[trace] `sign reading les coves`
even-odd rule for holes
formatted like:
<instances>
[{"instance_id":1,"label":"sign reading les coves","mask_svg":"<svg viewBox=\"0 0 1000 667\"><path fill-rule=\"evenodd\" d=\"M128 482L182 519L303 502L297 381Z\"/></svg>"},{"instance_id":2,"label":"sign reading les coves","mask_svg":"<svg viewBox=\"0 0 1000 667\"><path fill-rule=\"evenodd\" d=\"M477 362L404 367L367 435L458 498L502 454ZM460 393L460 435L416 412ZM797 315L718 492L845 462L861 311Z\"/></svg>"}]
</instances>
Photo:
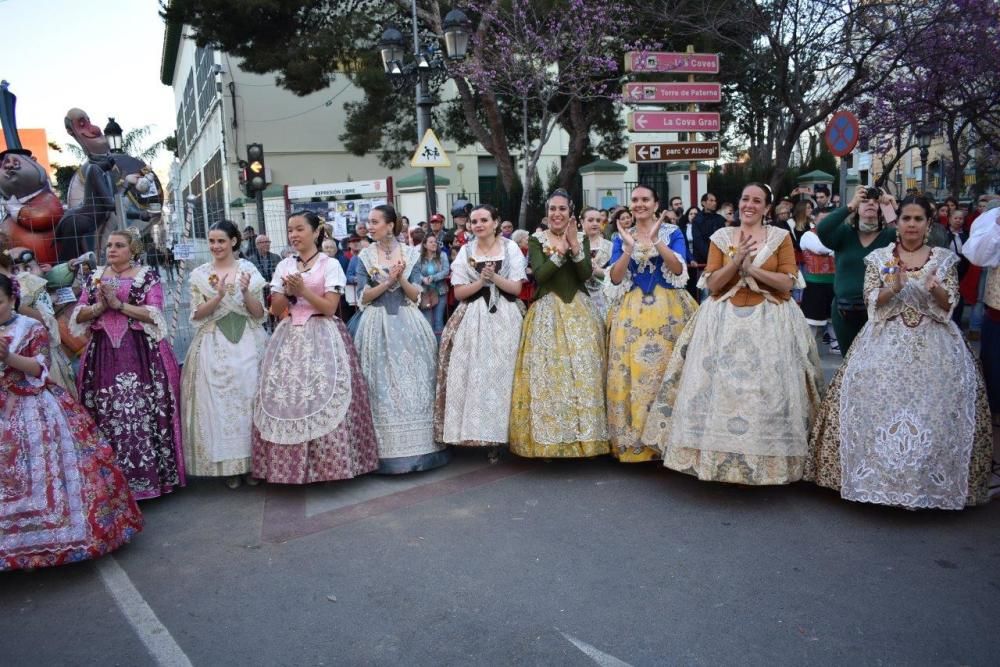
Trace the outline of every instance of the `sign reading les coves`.
<instances>
[{"instance_id":1,"label":"sign reading les coves","mask_svg":"<svg viewBox=\"0 0 1000 667\"><path fill-rule=\"evenodd\" d=\"M673 52L627 52L625 59L625 71L641 72L700 74L717 74L719 70L719 58L717 54L680 53Z\"/></svg>"},{"instance_id":2,"label":"sign reading les coves","mask_svg":"<svg viewBox=\"0 0 1000 667\"><path fill-rule=\"evenodd\" d=\"M714 159L720 157L720 142L682 142L678 143L642 143L630 144L629 155L630 162L637 163L679 161L696 161L702 159Z\"/></svg>"}]
</instances>

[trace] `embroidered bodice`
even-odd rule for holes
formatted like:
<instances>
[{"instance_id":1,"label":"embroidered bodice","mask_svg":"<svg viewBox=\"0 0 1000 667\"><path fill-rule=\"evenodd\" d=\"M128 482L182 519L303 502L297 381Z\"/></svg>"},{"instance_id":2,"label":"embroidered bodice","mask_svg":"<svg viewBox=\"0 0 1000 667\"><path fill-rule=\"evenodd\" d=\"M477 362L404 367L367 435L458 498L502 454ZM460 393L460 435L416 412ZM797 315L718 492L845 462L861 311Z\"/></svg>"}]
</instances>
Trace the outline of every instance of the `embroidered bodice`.
<instances>
[{"instance_id":1,"label":"embroidered bodice","mask_svg":"<svg viewBox=\"0 0 1000 667\"><path fill-rule=\"evenodd\" d=\"M330 292L343 293L346 283L346 277L338 260L321 253L313 264L305 273L298 270L296 257L289 257L282 260L275 269L271 285L272 293L286 294L283 279L289 275L298 274L302 276L305 288L320 296ZM314 315L318 315L319 311L305 298L290 299L289 311L292 324L296 326L302 326Z\"/></svg>"},{"instance_id":2,"label":"embroidered bodice","mask_svg":"<svg viewBox=\"0 0 1000 667\"><path fill-rule=\"evenodd\" d=\"M900 270L894 252L896 243L874 251L865 257L864 295L868 306L869 320L874 321L885 321L900 317L905 326L916 327L926 316L940 323L949 323L951 308L942 309L926 287L926 280L933 274L948 294L950 306L957 302L958 294L957 255L945 248L933 248L927 260L921 268L907 270L907 278L902 290L882 306L877 305L878 291L890 285L888 281L890 273Z\"/></svg>"},{"instance_id":3,"label":"embroidered bodice","mask_svg":"<svg viewBox=\"0 0 1000 667\"><path fill-rule=\"evenodd\" d=\"M4 412L9 394L24 396L40 394L44 389L49 361L49 341L45 326L30 318L22 315L15 315L13 321L0 327L0 338L5 338L9 344L11 353L30 358L40 364L43 371L40 378L34 378L0 361L0 413Z\"/></svg>"},{"instance_id":4,"label":"embroidered bodice","mask_svg":"<svg viewBox=\"0 0 1000 667\"><path fill-rule=\"evenodd\" d=\"M154 342L159 342L166 334L166 323L162 315L163 296L161 284L157 273L146 266L141 266L133 278L110 276L107 267L101 266L92 274L70 319L70 332L75 336L85 336L88 327L95 332L102 331L108 336L114 348L119 348L126 333L129 329L144 331ZM116 297L123 303L145 308L154 322L148 324L132 318L117 310L108 309L95 319L83 324L79 323L77 319L82 309L98 302L97 289L106 282L114 287Z\"/></svg>"},{"instance_id":5,"label":"embroidered bodice","mask_svg":"<svg viewBox=\"0 0 1000 667\"><path fill-rule=\"evenodd\" d=\"M646 295L651 294L658 285L668 289L684 288L688 281L686 243L683 234L677 226L672 224L661 224L658 233L658 241L665 243L680 261L682 268L681 274L674 274L669 268L652 244L634 243L628 266L628 289L639 289ZM614 240L611 255L611 263L617 261L623 253L623 240L617 235Z\"/></svg>"},{"instance_id":6,"label":"embroidered bodice","mask_svg":"<svg viewBox=\"0 0 1000 667\"><path fill-rule=\"evenodd\" d=\"M377 244L372 244L360 252L359 257L367 279L364 283L364 287L374 287L383 283L389 279L391 268L388 264L382 261L379 255ZM406 295L397 280L386 291L367 304L362 304L361 309L372 306L384 308L388 314L395 315L400 307L415 305ZM407 275L409 281L421 292L423 288L420 278L419 257L420 251L419 247L401 246L400 258L403 263L403 274Z\"/></svg>"}]
</instances>

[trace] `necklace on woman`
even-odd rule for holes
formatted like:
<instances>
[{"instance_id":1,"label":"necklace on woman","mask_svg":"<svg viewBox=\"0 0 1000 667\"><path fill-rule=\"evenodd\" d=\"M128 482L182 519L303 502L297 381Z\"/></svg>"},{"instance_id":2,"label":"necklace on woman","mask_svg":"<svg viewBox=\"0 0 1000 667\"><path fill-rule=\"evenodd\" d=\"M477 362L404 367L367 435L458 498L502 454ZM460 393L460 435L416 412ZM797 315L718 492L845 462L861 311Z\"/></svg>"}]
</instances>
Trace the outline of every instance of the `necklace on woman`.
<instances>
[{"instance_id":1,"label":"necklace on woman","mask_svg":"<svg viewBox=\"0 0 1000 667\"><path fill-rule=\"evenodd\" d=\"M5 328L9 326L14 322L17 317L17 313L15 311L10 318L6 321L2 323L0 323L0 328Z\"/></svg>"},{"instance_id":2,"label":"necklace on woman","mask_svg":"<svg viewBox=\"0 0 1000 667\"><path fill-rule=\"evenodd\" d=\"M302 261L301 256L298 260L299 264L301 264L303 270L308 270L309 263L319 255L320 251L321 250L317 250L314 254L307 259Z\"/></svg>"},{"instance_id":3,"label":"necklace on woman","mask_svg":"<svg viewBox=\"0 0 1000 667\"><path fill-rule=\"evenodd\" d=\"M389 237L385 240L379 240L377 243L379 249L387 262L390 260L392 254L398 245L398 242L395 237Z\"/></svg>"}]
</instances>

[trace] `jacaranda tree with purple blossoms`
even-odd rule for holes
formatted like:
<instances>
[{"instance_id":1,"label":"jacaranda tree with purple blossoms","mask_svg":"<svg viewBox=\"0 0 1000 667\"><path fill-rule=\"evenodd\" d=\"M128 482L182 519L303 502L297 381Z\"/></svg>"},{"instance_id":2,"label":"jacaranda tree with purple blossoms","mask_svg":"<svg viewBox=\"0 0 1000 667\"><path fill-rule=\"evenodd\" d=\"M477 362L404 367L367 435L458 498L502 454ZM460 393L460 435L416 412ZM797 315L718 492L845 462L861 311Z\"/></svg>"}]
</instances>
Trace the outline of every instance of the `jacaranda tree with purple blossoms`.
<instances>
[{"instance_id":1,"label":"jacaranda tree with purple blossoms","mask_svg":"<svg viewBox=\"0 0 1000 667\"><path fill-rule=\"evenodd\" d=\"M536 109L536 118L524 117L525 149L525 184L533 182L544 146L568 114L583 112L587 105L616 98L620 93L621 69L621 51L613 47L610 37L628 34L633 18L632 4L609 0L567 0L551 3L540 3L527 0L474 0L468 7L478 18L478 27L474 35L468 60L455 67L455 73L477 89L519 101L527 107ZM522 228L526 222L528 188L523 188L519 218Z\"/></svg>"},{"instance_id":2,"label":"jacaranda tree with purple blossoms","mask_svg":"<svg viewBox=\"0 0 1000 667\"><path fill-rule=\"evenodd\" d=\"M964 172L974 158L981 164L986 155L1000 149L1000 4L995 0L931 0L912 11L925 12L935 18L922 39L909 45L887 79L857 104L864 129L871 137L872 150L891 161L913 146L915 133L922 128L933 128L945 140L950 158L945 161L950 192L957 197L964 192Z\"/></svg>"}]
</instances>

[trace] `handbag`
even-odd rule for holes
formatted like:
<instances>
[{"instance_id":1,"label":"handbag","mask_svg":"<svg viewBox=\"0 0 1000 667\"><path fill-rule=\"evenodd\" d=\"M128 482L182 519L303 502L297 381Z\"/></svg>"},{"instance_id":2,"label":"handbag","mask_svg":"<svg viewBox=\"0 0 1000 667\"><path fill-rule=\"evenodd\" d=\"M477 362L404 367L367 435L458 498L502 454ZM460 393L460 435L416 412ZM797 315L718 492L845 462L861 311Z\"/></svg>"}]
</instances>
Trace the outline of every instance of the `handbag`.
<instances>
[{"instance_id":1,"label":"handbag","mask_svg":"<svg viewBox=\"0 0 1000 667\"><path fill-rule=\"evenodd\" d=\"M428 287L423 290L420 297L419 306L420 309L432 309L437 306L440 297L436 289Z\"/></svg>"}]
</instances>

